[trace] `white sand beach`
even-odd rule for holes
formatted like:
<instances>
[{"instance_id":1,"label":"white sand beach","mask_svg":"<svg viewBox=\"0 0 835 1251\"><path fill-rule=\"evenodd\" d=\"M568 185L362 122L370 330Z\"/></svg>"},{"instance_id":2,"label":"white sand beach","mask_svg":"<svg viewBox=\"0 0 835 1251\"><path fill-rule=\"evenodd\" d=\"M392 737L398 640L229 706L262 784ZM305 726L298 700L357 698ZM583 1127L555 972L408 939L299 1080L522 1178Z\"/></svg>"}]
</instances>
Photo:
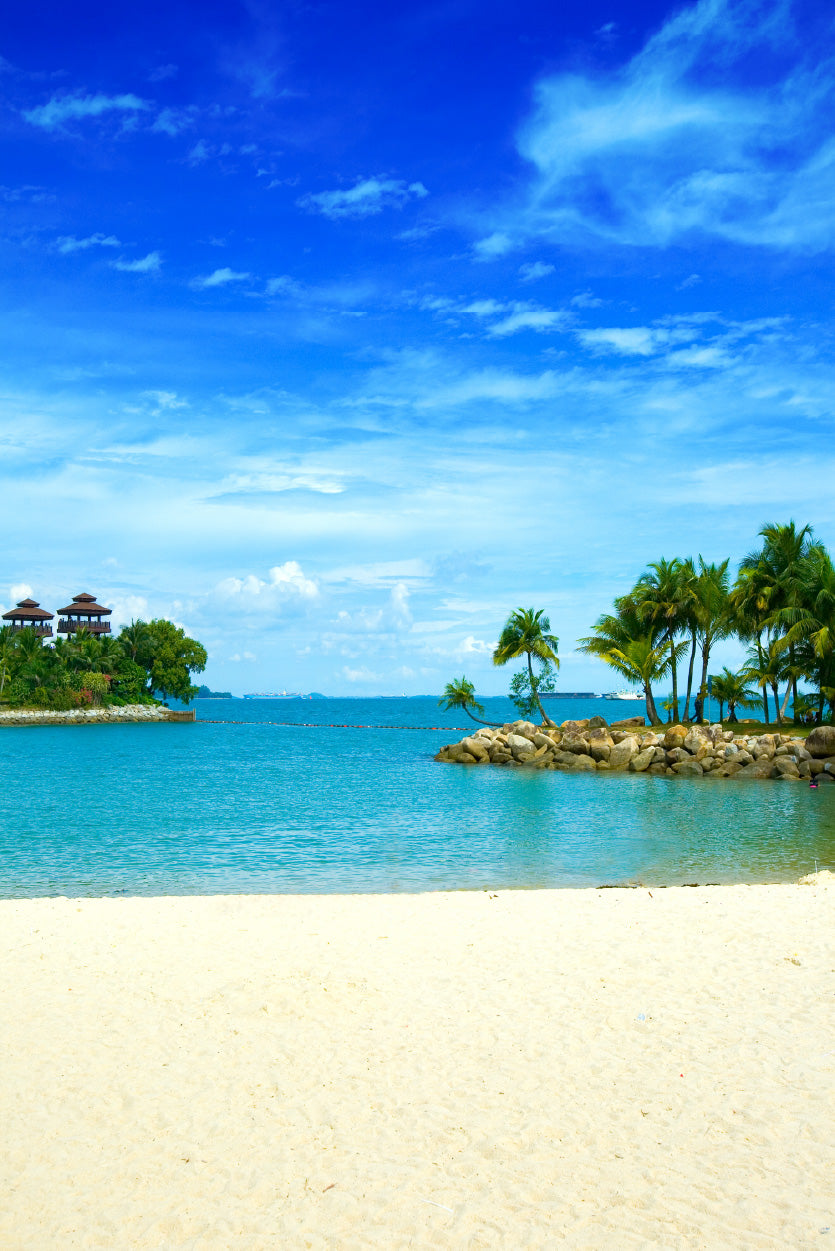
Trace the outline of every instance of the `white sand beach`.
<instances>
[{"instance_id":1,"label":"white sand beach","mask_svg":"<svg viewBox=\"0 0 835 1251\"><path fill-rule=\"evenodd\" d=\"M809 884L664 889L535 891L377 896L304 896L5 901L1 903L0 1245L7 1251L39 1248L340 1248L799 1248L835 1246L835 924L835 879L823 873Z\"/></svg>"}]
</instances>

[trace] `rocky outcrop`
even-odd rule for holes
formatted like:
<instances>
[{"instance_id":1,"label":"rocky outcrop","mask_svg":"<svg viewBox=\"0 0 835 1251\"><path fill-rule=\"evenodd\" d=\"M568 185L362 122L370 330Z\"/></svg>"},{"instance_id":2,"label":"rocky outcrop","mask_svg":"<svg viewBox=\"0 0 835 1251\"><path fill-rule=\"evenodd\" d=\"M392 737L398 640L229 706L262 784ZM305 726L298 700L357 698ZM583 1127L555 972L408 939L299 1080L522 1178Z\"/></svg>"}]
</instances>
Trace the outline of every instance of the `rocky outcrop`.
<instances>
[{"instance_id":1,"label":"rocky outcrop","mask_svg":"<svg viewBox=\"0 0 835 1251\"><path fill-rule=\"evenodd\" d=\"M165 722L172 718L167 708L155 705L124 705L63 711L18 709L0 711L0 727L14 727L44 725L67 725L116 724L130 722Z\"/></svg>"},{"instance_id":2,"label":"rocky outcrop","mask_svg":"<svg viewBox=\"0 0 835 1251\"><path fill-rule=\"evenodd\" d=\"M442 748L435 757L437 761L578 772L634 772L650 776L772 779L786 781L808 781L813 775L826 783L835 782L835 728L817 727L806 740L786 734L737 734L720 726L673 726L649 730L640 717L620 726L607 726L602 716L583 721L566 721L560 726L539 727L528 721L516 721L495 729L485 727L473 735Z\"/></svg>"}]
</instances>

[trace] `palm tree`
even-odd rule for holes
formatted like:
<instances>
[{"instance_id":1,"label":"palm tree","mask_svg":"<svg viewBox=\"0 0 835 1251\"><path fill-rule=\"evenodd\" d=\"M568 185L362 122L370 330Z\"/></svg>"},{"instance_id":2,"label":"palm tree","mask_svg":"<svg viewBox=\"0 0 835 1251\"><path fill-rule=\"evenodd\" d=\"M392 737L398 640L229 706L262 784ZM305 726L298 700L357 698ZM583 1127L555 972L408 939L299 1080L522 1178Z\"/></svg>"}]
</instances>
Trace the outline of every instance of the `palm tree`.
<instances>
[{"instance_id":1,"label":"palm tree","mask_svg":"<svg viewBox=\"0 0 835 1251\"><path fill-rule=\"evenodd\" d=\"M723 721L724 704L728 703L728 721L734 723L738 721L736 714L736 707L751 708L757 706L757 700L747 684L751 676L747 671L737 674L723 666L722 674L711 676L712 695L719 702L719 722Z\"/></svg>"},{"instance_id":2,"label":"palm tree","mask_svg":"<svg viewBox=\"0 0 835 1251\"><path fill-rule=\"evenodd\" d=\"M559 668L559 660L557 654L558 638L550 633L550 621L544 610L519 609L512 612L503 629L493 655L494 665L503 666L511 660L524 656L526 659L532 699L539 710L544 724L554 725L542 707L538 691L539 683L532 668L532 657Z\"/></svg>"},{"instance_id":3,"label":"palm tree","mask_svg":"<svg viewBox=\"0 0 835 1251\"><path fill-rule=\"evenodd\" d=\"M631 593L640 616L663 629L670 660L669 667L672 685L673 717L678 720L677 663L684 650L676 646L676 638L685 626L687 618L687 591L685 587L682 562L678 558L668 561L663 558L650 564Z\"/></svg>"},{"instance_id":4,"label":"palm tree","mask_svg":"<svg viewBox=\"0 0 835 1251\"><path fill-rule=\"evenodd\" d=\"M133 661L137 661L138 655L148 650L150 642L150 635L147 624L142 620L131 620L130 625L123 627L118 639L124 651Z\"/></svg>"},{"instance_id":5,"label":"palm tree","mask_svg":"<svg viewBox=\"0 0 835 1251\"><path fill-rule=\"evenodd\" d=\"M443 697L437 703L447 709L460 708L474 721L484 725L497 725L502 724L486 721L474 715L471 709L475 709L480 713L484 713L485 709L475 698L475 687L463 674L461 678L446 684Z\"/></svg>"},{"instance_id":6,"label":"palm tree","mask_svg":"<svg viewBox=\"0 0 835 1251\"><path fill-rule=\"evenodd\" d=\"M808 568L810 553L813 546L811 526L807 525L798 530L793 520L786 524L766 523L759 532L763 542L761 550L745 557L739 571L756 569L765 592L769 610L766 622L779 637L785 634L797 611L803 607L804 596L808 587ZM792 694L797 699L797 680L800 675L795 662L793 643L787 643L789 654L787 674ZM778 720L782 720L782 713L788 702L788 692L782 709L778 709Z\"/></svg>"},{"instance_id":7,"label":"palm tree","mask_svg":"<svg viewBox=\"0 0 835 1251\"><path fill-rule=\"evenodd\" d=\"M736 630L740 638L752 645L754 655L748 667L749 672L760 674L767 672L768 638L763 645L763 633L768 634L767 625L773 591L773 587L764 568L760 567L758 553L751 553L743 559L736 581L730 595L730 602L735 615ZM762 691L764 723L769 723L769 711L767 683L760 683Z\"/></svg>"},{"instance_id":8,"label":"palm tree","mask_svg":"<svg viewBox=\"0 0 835 1251\"><path fill-rule=\"evenodd\" d=\"M648 717L654 726L661 723L650 686L669 671L671 662L666 629L642 620L631 596L625 596L615 600L615 614L604 614L593 627L594 634L579 640L579 651L603 660L630 682L639 682L643 687ZM674 648L674 655L677 660L686 649L686 642L680 642ZM671 701L671 705L677 716L677 705Z\"/></svg>"},{"instance_id":9,"label":"palm tree","mask_svg":"<svg viewBox=\"0 0 835 1251\"><path fill-rule=\"evenodd\" d=\"M714 643L732 633L733 623L729 594L728 559L718 565L706 563L699 555L699 573L693 590L695 599L694 610L698 636L701 643L702 672L697 705L697 720L701 721L706 690L710 652Z\"/></svg>"},{"instance_id":10,"label":"palm tree","mask_svg":"<svg viewBox=\"0 0 835 1251\"><path fill-rule=\"evenodd\" d=\"M13 671L16 656L15 635L17 631L10 626L0 628L0 696L2 696L6 681Z\"/></svg>"},{"instance_id":11,"label":"palm tree","mask_svg":"<svg viewBox=\"0 0 835 1251\"><path fill-rule=\"evenodd\" d=\"M818 689L818 716L822 718L824 697L822 690L835 649L835 567L824 545L811 544L807 554L804 568L805 590L799 603L776 610L775 620L787 630L777 645L780 650L787 648L795 652L796 665L799 675L814 679ZM794 706L799 707L799 698L795 693Z\"/></svg>"}]
</instances>

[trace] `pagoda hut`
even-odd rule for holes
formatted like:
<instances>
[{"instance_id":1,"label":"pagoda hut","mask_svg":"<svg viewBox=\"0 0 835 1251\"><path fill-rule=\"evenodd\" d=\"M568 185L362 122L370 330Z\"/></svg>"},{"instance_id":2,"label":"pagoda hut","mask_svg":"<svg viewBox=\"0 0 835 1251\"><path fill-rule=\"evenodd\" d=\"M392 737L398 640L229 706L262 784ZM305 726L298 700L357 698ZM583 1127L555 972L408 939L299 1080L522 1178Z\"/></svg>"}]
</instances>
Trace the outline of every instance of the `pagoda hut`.
<instances>
[{"instance_id":1,"label":"pagoda hut","mask_svg":"<svg viewBox=\"0 0 835 1251\"><path fill-rule=\"evenodd\" d=\"M72 635L84 628L92 634L99 635L109 634L111 630L110 622L102 619L111 614L112 610L97 603L94 596L84 593L73 597L72 604L58 610L61 615L57 628L58 633Z\"/></svg>"},{"instance_id":2,"label":"pagoda hut","mask_svg":"<svg viewBox=\"0 0 835 1251\"><path fill-rule=\"evenodd\" d=\"M2 620L9 623L12 629L32 628L38 636L44 638L52 636L53 632L52 628L48 623L53 620L53 614L41 608L37 602L30 598L26 598L18 603L16 608L4 614Z\"/></svg>"}]
</instances>

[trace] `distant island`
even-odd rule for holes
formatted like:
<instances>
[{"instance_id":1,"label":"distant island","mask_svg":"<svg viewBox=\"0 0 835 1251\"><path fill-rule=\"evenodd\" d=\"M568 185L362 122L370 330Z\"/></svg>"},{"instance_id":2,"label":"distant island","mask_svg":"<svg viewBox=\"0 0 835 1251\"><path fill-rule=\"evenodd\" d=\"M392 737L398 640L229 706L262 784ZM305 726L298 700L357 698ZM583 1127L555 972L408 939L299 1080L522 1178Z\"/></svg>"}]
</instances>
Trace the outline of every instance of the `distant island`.
<instances>
[{"instance_id":1,"label":"distant island","mask_svg":"<svg viewBox=\"0 0 835 1251\"><path fill-rule=\"evenodd\" d=\"M197 699L220 698L233 698L231 692L225 691L213 691L208 686L200 685L196 695Z\"/></svg>"}]
</instances>

